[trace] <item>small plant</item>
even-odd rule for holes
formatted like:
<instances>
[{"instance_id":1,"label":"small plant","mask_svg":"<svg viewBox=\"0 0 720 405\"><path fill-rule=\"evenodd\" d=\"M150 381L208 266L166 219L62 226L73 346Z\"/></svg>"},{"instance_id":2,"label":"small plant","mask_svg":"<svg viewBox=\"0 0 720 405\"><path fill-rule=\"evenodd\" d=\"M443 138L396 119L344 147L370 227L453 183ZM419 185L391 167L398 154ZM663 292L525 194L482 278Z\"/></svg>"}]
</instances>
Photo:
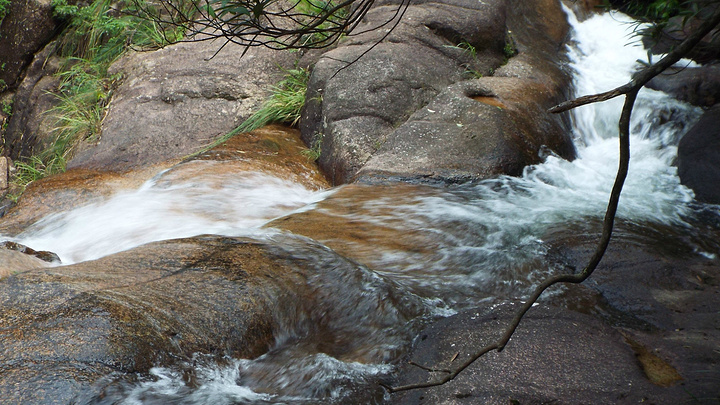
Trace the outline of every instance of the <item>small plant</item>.
<instances>
[{"instance_id":1,"label":"small plant","mask_svg":"<svg viewBox=\"0 0 720 405\"><path fill-rule=\"evenodd\" d=\"M5 16L9 13L10 9L11 0L0 0L0 23L1 23Z\"/></svg>"},{"instance_id":2,"label":"small plant","mask_svg":"<svg viewBox=\"0 0 720 405\"><path fill-rule=\"evenodd\" d=\"M517 52L517 47L512 32L508 30L506 36L505 45L503 51L505 59L503 64L507 63L509 59L517 55L518 51Z\"/></svg>"},{"instance_id":3,"label":"small plant","mask_svg":"<svg viewBox=\"0 0 720 405\"><path fill-rule=\"evenodd\" d=\"M285 78L275 86L272 86L272 94L268 100L261 106L261 108L240 126L242 132L250 131L274 122L284 123L294 126L300 118L302 108L305 102L306 91L309 78L309 70L301 68L285 70Z\"/></svg>"},{"instance_id":4,"label":"small plant","mask_svg":"<svg viewBox=\"0 0 720 405\"><path fill-rule=\"evenodd\" d=\"M9 116L12 115L12 109L13 103L10 99L10 101L4 100L0 105L0 110L5 114Z\"/></svg>"},{"instance_id":5,"label":"small plant","mask_svg":"<svg viewBox=\"0 0 720 405\"><path fill-rule=\"evenodd\" d=\"M301 152L302 154L312 161L316 161L320 158L322 150L321 148L322 146L323 135L317 132L313 137L311 148L306 149Z\"/></svg>"},{"instance_id":6,"label":"small plant","mask_svg":"<svg viewBox=\"0 0 720 405\"><path fill-rule=\"evenodd\" d=\"M25 162L18 161L14 162L15 170L11 180L13 192L7 196L13 201L17 202L27 186L32 182L53 174L59 173L65 170L66 161L64 157L56 155L40 156L35 155Z\"/></svg>"}]
</instances>

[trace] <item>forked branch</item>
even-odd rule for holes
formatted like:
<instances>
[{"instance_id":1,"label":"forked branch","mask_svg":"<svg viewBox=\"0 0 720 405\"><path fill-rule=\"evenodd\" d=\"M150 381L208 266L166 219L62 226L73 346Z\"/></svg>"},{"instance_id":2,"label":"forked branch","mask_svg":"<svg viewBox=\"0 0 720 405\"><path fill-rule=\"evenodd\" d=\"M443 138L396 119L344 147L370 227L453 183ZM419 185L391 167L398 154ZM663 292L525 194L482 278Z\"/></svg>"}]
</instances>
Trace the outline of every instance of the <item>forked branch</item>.
<instances>
[{"instance_id":1,"label":"forked branch","mask_svg":"<svg viewBox=\"0 0 720 405\"><path fill-rule=\"evenodd\" d=\"M619 145L620 151L619 166L609 200L603 223L602 234L594 253L583 270L575 274L563 274L550 277L538 286L516 314L500 339L476 351L463 363L451 370L422 367L433 372L441 371L445 374L431 381L394 387L384 386L391 392L395 392L441 385L452 380L473 363L487 353L494 350L500 352L505 348L524 316L545 290L558 283L566 283L579 284L588 278L598 266L609 244L613 230L615 217L622 188L628 172L630 156L630 146L629 139L631 115L638 92L645 84L681 59L706 35L720 24L720 5L712 15L695 32L657 63L638 71L629 83L607 92L586 96L565 102L550 109L549 112L560 113L584 105L604 101L625 94L625 101L619 121Z\"/></svg>"}]
</instances>

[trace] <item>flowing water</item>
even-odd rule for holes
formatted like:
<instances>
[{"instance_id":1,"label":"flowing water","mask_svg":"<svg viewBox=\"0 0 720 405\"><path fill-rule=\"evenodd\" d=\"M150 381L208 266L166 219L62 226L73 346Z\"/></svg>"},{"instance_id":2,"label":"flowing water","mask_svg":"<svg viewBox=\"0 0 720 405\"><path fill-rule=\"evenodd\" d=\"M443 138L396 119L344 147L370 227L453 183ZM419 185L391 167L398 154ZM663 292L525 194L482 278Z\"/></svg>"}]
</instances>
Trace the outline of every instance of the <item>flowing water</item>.
<instances>
[{"instance_id":1,"label":"flowing water","mask_svg":"<svg viewBox=\"0 0 720 405\"><path fill-rule=\"evenodd\" d=\"M366 249L361 258L378 274L424 299L428 314L447 314L485 300L522 297L539 278L558 269L547 258L547 237L559 228L584 233L598 233L618 163L617 124L623 99L578 108L573 112L574 132L578 158L570 162L550 154L542 164L526 168L522 177L501 177L479 183L440 188L418 187L400 197L395 193L350 192L355 185L319 192L263 174L251 172L217 187L204 186L202 177L190 183L165 182L162 174L135 191L121 193L105 201L50 216L13 239L34 248L58 253L65 264L89 260L153 241L201 234L250 235L260 238L276 233L274 218L314 212L332 218L385 227L427 243L427 249L407 250L392 244L362 247L362 242L347 243L344 248ZM104 402L130 404L167 403L179 404L341 403L347 396L366 390L367 402L383 400L382 393L365 382L392 371L391 363L366 364L340 360L324 353L302 350L302 346L282 346L255 360L229 359L223 364L200 356L187 364L156 368L133 384L120 385ZM630 170L618 210L619 222L630 238L670 230L691 249L710 257L720 251L716 243L699 233L700 224L712 221L711 232L716 232L718 222L717 207L694 203L692 192L680 184L674 165L678 140L701 112L653 90L642 90L633 114ZM605 91L625 83L646 54L623 15L606 13L580 23L569 15L574 31L574 44L568 48L577 96ZM192 384L186 376L189 368L193 373Z\"/></svg>"}]
</instances>

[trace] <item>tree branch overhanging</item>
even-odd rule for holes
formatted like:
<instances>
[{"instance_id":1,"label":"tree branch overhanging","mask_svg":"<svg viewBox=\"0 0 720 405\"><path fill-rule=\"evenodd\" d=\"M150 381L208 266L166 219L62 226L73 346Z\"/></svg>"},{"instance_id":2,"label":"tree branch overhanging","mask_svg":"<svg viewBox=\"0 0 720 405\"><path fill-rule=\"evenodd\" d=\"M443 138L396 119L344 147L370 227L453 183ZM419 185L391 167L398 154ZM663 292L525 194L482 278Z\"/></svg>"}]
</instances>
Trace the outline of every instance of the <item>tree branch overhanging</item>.
<instances>
[{"instance_id":1,"label":"tree branch overhanging","mask_svg":"<svg viewBox=\"0 0 720 405\"><path fill-rule=\"evenodd\" d=\"M550 109L550 113L560 113L583 105L605 101L621 95L626 95L619 123L619 142L620 156L618 169L611 193L603 222L602 234L593 255L581 272L573 274L563 274L551 276L538 286L516 314L501 337L495 342L487 345L474 352L466 361L453 369L417 366L429 372L440 372L444 375L428 382L409 384L395 387L383 385L390 393L442 385L454 379L464 370L481 357L491 351L501 352L510 340L525 314L548 288L559 283L579 284L586 280L598 266L609 244L612 235L616 213L623 185L628 173L630 157L630 118L639 91L645 84L681 59L705 36L720 24L720 5L714 12L696 31L658 62L643 69L634 74L631 81L615 89L603 93L585 96L562 103Z\"/></svg>"}]
</instances>

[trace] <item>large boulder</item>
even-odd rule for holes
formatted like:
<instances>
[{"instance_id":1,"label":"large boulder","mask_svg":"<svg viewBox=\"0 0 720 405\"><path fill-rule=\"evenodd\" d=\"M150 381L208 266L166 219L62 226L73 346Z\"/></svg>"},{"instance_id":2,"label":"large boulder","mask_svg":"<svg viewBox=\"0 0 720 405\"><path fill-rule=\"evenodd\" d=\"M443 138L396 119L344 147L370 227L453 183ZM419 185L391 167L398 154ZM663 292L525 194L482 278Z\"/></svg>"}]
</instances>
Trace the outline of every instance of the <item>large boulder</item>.
<instances>
[{"instance_id":1,"label":"large boulder","mask_svg":"<svg viewBox=\"0 0 720 405\"><path fill-rule=\"evenodd\" d=\"M2 21L0 27L0 57L3 67L0 71L0 78L6 86L12 89L18 86L24 69L32 61L34 54L49 42L55 34L57 23L53 20L51 0L12 0L10 4L9 12ZM0 85L0 93L4 90Z\"/></svg>"},{"instance_id":2,"label":"large boulder","mask_svg":"<svg viewBox=\"0 0 720 405\"><path fill-rule=\"evenodd\" d=\"M153 52L137 52L128 54L111 67L110 74L123 73L123 82L115 92L103 125L100 139L96 145L88 145L67 163L69 168L85 168L109 170L127 170L157 163L174 158L181 158L198 150L232 130L255 111L268 95L270 86L279 81L283 74L283 68L292 68L298 54L259 48L246 49L238 46L227 46L218 52L223 43L210 41L175 44Z\"/></svg>"},{"instance_id":3,"label":"large boulder","mask_svg":"<svg viewBox=\"0 0 720 405\"><path fill-rule=\"evenodd\" d=\"M440 386L392 394L391 404L442 404L446 405L477 404L497 405L554 403L559 404L596 404L649 402L659 404L673 404L663 390L650 383L637 365L633 351L619 332L591 317L560 308L543 305L531 309L502 353L493 351L480 358L452 381ZM403 365L393 386L420 383L443 377L443 372L430 373L413 364L431 368L450 369L461 364L480 348L498 341L511 321L518 305L506 304L491 310L470 310L437 322L421 332L416 340L410 362Z\"/></svg>"},{"instance_id":4,"label":"large boulder","mask_svg":"<svg viewBox=\"0 0 720 405\"><path fill-rule=\"evenodd\" d=\"M205 236L156 243L98 260L65 267L31 271L9 277L0 282L0 371L0 394L6 403L71 403L79 398L103 398L103 388L112 381L127 378L128 373L146 373L152 366L165 365L200 354L238 358L255 358L278 346L298 344L309 353L321 352L343 361L380 362L395 358L407 342L409 331L401 326L424 311L418 300L358 265L304 239L276 237L271 241Z\"/></svg>"},{"instance_id":5,"label":"large boulder","mask_svg":"<svg viewBox=\"0 0 720 405\"><path fill-rule=\"evenodd\" d=\"M700 67L680 68L675 68L669 69L652 79L646 86L652 89L659 90L667 93L677 99L701 107L711 107L720 101L720 64L713 64Z\"/></svg>"},{"instance_id":6,"label":"large boulder","mask_svg":"<svg viewBox=\"0 0 720 405\"><path fill-rule=\"evenodd\" d=\"M353 37L326 55L315 66L308 90L306 106L300 126L305 142L321 146L320 165L335 184L378 178L426 179L430 177L450 181L484 178L500 173L517 174L525 165L540 162L538 154L543 144L565 157L572 158L574 153L562 118L549 116L545 110L563 99L569 79L557 60L567 31L567 24L559 3L543 1L523 2L448 2L414 2L390 35L378 44L387 31L376 30ZM370 28L391 17L397 5L382 5L370 11L365 22ZM451 85L481 75L481 81L474 84Z\"/></svg>"},{"instance_id":7,"label":"large boulder","mask_svg":"<svg viewBox=\"0 0 720 405\"><path fill-rule=\"evenodd\" d=\"M720 104L705 112L697 123L681 138L678 148L678 174L682 183L693 190L698 201L720 204Z\"/></svg>"}]
</instances>

